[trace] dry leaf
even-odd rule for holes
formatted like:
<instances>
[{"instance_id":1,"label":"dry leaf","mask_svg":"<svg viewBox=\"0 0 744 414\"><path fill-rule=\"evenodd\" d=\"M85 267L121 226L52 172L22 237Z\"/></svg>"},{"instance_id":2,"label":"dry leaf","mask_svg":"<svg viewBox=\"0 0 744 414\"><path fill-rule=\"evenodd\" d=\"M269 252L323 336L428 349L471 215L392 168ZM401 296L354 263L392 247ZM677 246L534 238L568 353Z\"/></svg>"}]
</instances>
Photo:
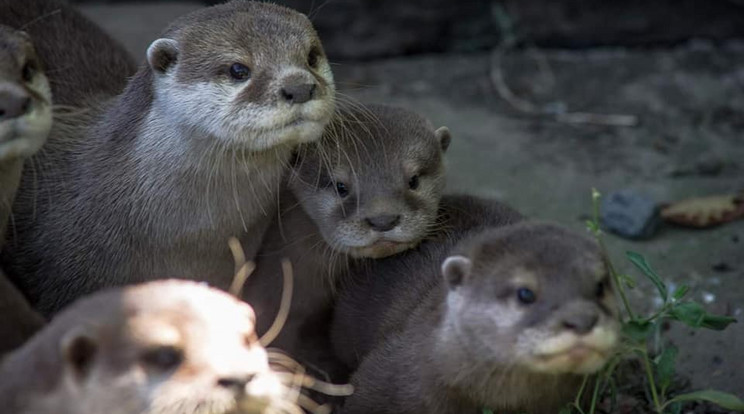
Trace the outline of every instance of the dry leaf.
<instances>
[{"instance_id":1,"label":"dry leaf","mask_svg":"<svg viewBox=\"0 0 744 414\"><path fill-rule=\"evenodd\" d=\"M705 228L714 226L744 217L744 197L741 195L723 195L688 199L665 206L661 211L661 217L665 220L677 224L699 228Z\"/></svg>"}]
</instances>

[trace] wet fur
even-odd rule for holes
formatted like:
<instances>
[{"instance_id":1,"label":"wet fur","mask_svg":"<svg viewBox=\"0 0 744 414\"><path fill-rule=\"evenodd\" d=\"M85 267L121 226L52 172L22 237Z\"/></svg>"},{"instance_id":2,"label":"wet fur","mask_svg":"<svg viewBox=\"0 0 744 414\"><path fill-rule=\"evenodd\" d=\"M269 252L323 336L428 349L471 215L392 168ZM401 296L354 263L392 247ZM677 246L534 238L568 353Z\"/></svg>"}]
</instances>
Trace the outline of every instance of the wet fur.
<instances>
[{"instance_id":1,"label":"wet fur","mask_svg":"<svg viewBox=\"0 0 744 414\"><path fill-rule=\"evenodd\" d=\"M233 262L226 240L239 235L249 260L255 255L264 232L275 215L276 195L295 141L256 152L213 137L210 132L191 124L183 124L166 111L176 108L189 109L189 102L175 99L169 107L168 100L177 95L168 95L162 87L176 78L188 83L198 81L200 74L210 70L216 48L196 48L204 42L231 48L236 36L240 36L238 47L255 47L257 59L263 59L265 75L256 71L250 90L263 88L261 80L289 61L296 61L317 38L307 18L289 9L265 3L236 1L194 12L174 22L164 33L165 38L176 39L181 48L177 62L170 73L156 73L148 64L143 65L119 97L110 89L102 91L109 99L87 108L70 122L56 126L46 147L37 158L38 170L25 173L14 208L15 225L1 263L37 309L48 316L79 296L107 287L169 277L204 280L226 289L233 275ZM324 80L323 99L328 100L333 91L332 82ZM189 95L194 82L169 92ZM222 56L222 64L230 64L235 56ZM205 105L193 118L211 110ZM210 74L224 80L227 73ZM264 137L272 137L270 129Z\"/></svg>"}]
</instances>

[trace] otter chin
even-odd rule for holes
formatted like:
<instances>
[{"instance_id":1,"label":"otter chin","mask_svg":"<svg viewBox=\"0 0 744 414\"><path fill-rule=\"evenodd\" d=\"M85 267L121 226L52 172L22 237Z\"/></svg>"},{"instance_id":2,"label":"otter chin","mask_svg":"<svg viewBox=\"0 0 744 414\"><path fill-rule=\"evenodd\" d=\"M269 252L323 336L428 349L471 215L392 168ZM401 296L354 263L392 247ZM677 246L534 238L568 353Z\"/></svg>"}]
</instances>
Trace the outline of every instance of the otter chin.
<instances>
[{"instance_id":1,"label":"otter chin","mask_svg":"<svg viewBox=\"0 0 744 414\"><path fill-rule=\"evenodd\" d=\"M408 242L400 242L388 240L379 240L371 244L363 247L336 248L337 250L344 251L352 257L357 258L370 258L375 259L382 258L403 252L416 246L419 242L419 240Z\"/></svg>"}]
</instances>

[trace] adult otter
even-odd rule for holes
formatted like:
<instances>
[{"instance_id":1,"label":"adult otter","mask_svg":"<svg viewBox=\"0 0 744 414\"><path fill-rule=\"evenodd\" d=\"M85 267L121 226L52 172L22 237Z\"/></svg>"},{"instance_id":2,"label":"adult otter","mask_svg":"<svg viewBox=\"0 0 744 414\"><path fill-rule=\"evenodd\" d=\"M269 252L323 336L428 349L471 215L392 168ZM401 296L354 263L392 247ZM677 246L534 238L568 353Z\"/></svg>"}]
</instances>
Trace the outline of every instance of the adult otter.
<instances>
[{"instance_id":1,"label":"adult otter","mask_svg":"<svg viewBox=\"0 0 744 414\"><path fill-rule=\"evenodd\" d=\"M341 292L333 329L334 347L350 365L360 365L351 380L356 392L347 399L340 413L386 413L431 414L480 413L485 408L501 413L555 413L574 398L584 374L596 372L609 357L617 341L619 324L606 270L597 246L592 240L551 224L523 222L505 226L478 226L465 231L457 227L443 243L424 243L417 249L367 265ZM487 201L444 198L442 203L445 210L475 213L489 208ZM503 209L502 221L513 221L514 215Z\"/></svg>"},{"instance_id":2,"label":"adult otter","mask_svg":"<svg viewBox=\"0 0 744 414\"><path fill-rule=\"evenodd\" d=\"M295 286L288 322L273 345L285 350L302 361L325 366L311 354L327 345L327 321L336 281L353 258L385 257L415 246L431 232L435 222L439 200L445 184L443 155L450 143L450 132L445 126L435 130L429 121L412 111L383 105L370 106L341 108L321 141L301 146L288 177L280 202L280 215L267 233L265 242L258 256L256 269L249 279L243 296L257 311L259 321L272 322L278 311L282 286L280 261L287 257L294 266ZM269 328L259 323L259 333ZM316 346L311 343L313 339L322 341Z\"/></svg>"},{"instance_id":3,"label":"adult otter","mask_svg":"<svg viewBox=\"0 0 744 414\"><path fill-rule=\"evenodd\" d=\"M64 105L77 107L94 105L95 97L107 98L122 91L126 85L127 78L135 74L137 67L135 62L121 44L113 39L99 27L65 2L60 0L0 0L0 23L28 33L34 43L41 69L46 70L52 91L55 105Z\"/></svg>"},{"instance_id":4,"label":"adult otter","mask_svg":"<svg viewBox=\"0 0 744 414\"><path fill-rule=\"evenodd\" d=\"M20 181L24 161L36 153L46 140L52 124L51 94L49 84L45 75L40 69L40 64L29 35L0 24L0 250L2 250L5 233L10 216L12 203ZM43 325L42 317L32 310L26 300L0 269L0 355L21 345L26 339Z\"/></svg>"},{"instance_id":5,"label":"adult otter","mask_svg":"<svg viewBox=\"0 0 744 414\"><path fill-rule=\"evenodd\" d=\"M17 414L236 414L264 413L284 394L280 380L269 368L267 353L259 344L254 328L255 317L250 307L223 292L193 282L179 281L159 281L121 289L110 289L80 300L56 316L52 322L21 348L9 355L0 367L0 403L5 411Z\"/></svg>"},{"instance_id":6,"label":"adult otter","mask_svg":"<svg viewBox=\"0 0 744 414\"><path fill-rule=\"evenodd\" d=\"M43 157L37 191L29 180L22 185L14 207L16 235L2 258L8 272L37 308L47 315L79 296L103 287L168 277L202 279L225 289L233 276L233 261L225 242L232 236L239 236L249 259L253 257L274 214L278 186L295 145L318 139L333 111L334 89L331 72L316 34L306 16L273 4L237 0L201 10L176 20L148 49L147 64L142 66L121 95L114 98L75 131L53 131Z\"/></svg>"}]
</instances>

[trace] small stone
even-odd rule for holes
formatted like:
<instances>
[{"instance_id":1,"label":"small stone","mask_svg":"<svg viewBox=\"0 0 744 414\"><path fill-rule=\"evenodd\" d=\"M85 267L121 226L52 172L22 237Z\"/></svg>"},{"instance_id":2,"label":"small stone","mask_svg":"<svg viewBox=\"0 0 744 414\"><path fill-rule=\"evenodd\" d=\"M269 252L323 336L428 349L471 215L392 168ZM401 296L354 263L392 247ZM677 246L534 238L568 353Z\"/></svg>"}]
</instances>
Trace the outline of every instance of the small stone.
<instances>
[{"instance_id":1,"label":"small stone","mask_svg":"<svg viewBox=\"0 0 744 414\"><path fill-rule=\"evenodd\" d=\"M600 211L602 225L608 230L620 236L631 239L647 239L653 236L658 228L660 223L659 210L655 202L649 198L633 190L626 189L610 193L602 199Z\"/></svg>"}]
</instances>

